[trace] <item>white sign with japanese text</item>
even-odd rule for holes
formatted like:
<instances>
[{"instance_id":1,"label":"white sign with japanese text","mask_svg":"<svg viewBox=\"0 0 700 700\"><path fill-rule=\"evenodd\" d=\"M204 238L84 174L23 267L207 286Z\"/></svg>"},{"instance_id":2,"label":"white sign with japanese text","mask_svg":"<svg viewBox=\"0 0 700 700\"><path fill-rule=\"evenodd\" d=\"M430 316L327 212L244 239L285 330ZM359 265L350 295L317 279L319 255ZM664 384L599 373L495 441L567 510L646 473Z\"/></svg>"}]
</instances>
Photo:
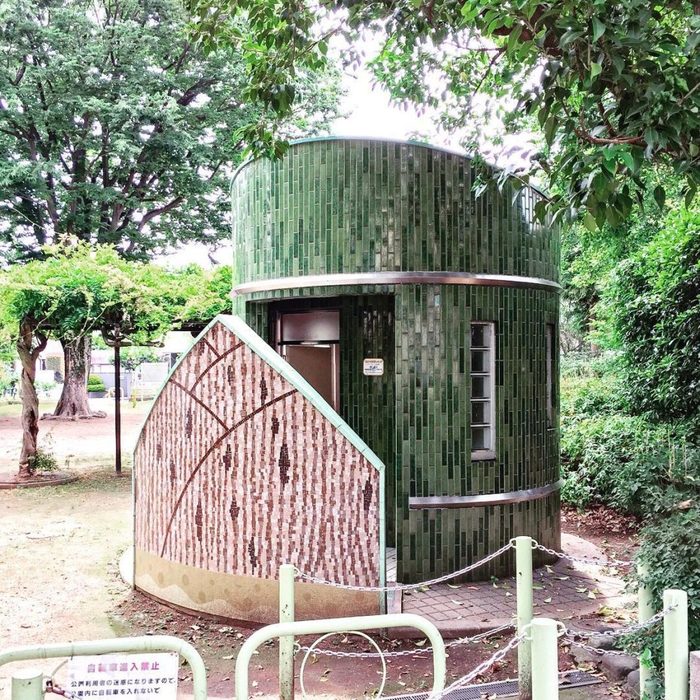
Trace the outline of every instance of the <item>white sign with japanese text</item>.
<instances>
[{"instance_id":1,"label":"white sign with japanese text","mask_svg":"<svg viewBox=\"0 0 700 700\"><path fill-rule=\"evenodd\" d=\"M179 663L178 653L135 653L133 654L114 654L95 656L81 656L71 658L68 663L68 675L69 689L74 696L80 698L125 699L128 695L133 700L148 698L152 700L176 700Z\"/></svg>"},{"instance_id":2,"label":"white sign with japanese text","mask_svg":"<svg viewBox=\"0 0 700 700\"><path fill-rule=\"evenodd\" d=\"M363 361L363 374L366 376L382 376L384 373L384 360L380 358L365 358Z\"/></svg>"}]
</instances>

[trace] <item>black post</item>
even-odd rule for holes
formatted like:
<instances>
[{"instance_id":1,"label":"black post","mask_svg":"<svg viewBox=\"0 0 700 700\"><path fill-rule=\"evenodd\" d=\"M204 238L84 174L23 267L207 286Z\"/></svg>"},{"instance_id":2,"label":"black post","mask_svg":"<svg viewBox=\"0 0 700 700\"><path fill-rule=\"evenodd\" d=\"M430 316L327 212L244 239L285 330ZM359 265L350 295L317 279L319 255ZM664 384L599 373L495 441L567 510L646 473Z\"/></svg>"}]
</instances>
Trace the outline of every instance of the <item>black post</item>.
<instances>
[{"instance_id":1,"label":"black post","mask_svg":"<svg viewBox=\"0 0 700 700\"><path fill-rule=\"evenodd\" d=\"M115 379L115 470L118 475L122 473L121 456L121 386L120 345L120 334L118 328L115 334L114 353Z\"/></svg>"}]
</instances>

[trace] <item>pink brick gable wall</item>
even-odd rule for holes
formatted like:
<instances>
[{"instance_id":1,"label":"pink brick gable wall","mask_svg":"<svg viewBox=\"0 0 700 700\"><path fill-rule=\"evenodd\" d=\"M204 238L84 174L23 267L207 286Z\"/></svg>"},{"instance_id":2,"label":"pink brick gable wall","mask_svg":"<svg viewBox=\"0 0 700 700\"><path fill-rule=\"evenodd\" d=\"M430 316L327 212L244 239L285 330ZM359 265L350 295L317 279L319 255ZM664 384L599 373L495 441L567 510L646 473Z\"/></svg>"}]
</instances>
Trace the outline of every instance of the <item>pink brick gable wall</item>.
<instances>
[{"instance_id":1,"label":"pink brick gable wall","mask_svg":"<svg viewBox=\"0 0 700 700\"><path fill-rule=\"evenodd\" d=\"M146 421L134 453L136 549L169 561L210 571L276 580L278 565L287 562L317 576L359 585L377 585L379 578L380 473L346 437L289 382L241 341L225 324L218 320L195 344L170 377Z\"/></svg>"}]
</instances>

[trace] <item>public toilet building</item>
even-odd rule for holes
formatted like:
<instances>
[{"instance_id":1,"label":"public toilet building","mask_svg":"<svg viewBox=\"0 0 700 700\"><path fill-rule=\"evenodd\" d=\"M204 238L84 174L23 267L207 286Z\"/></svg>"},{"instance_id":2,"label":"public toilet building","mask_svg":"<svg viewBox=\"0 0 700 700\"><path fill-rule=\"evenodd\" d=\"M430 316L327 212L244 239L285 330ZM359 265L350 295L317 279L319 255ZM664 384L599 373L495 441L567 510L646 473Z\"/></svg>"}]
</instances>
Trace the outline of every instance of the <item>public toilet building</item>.
<instances>
[{"instance_id":1,"label":"public toilet building","mask_svg":"<svg viewBox=\"0 0 700 700\"><path fill-rule=\"evenodd\" d=\"M253 160L238 170L232 185L234 256L233 316L216 318L174 369L148 417L135 451L135 581L138 588L170 604L234 619L275 620L277 566L288 561L315 577L366 586L383 585L388 579L410 584L455 571L526 533L548 547L559 548L558 325L558 236L554 229L535 221L534 208L543 195L528 187L516 194L489 181L480 197L475 195L475 167L465 156L419 144L332 138L295 142L281 161ZM375 593L348 591L308 582L298 585L299 615L320 616L379 611L384 599ZM510 552L475 572L482 578L513 573Z\"/></svg>"}]
</instances>

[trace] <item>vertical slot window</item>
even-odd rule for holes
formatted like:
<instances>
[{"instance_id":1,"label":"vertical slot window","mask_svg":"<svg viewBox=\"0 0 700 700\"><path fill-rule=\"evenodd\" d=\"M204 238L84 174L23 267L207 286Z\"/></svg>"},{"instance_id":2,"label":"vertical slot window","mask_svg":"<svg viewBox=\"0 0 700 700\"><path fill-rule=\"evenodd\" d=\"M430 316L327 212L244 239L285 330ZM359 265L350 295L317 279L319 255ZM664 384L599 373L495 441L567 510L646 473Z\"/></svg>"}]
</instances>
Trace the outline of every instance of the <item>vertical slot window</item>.
<instances>
[{"instance_id":1,"label":"vertical slot window","mask_svg":"<svg viewBox=\"0 0 700 700\"><path fill-rule=\"evenodd\" d=\"M546 345L545 349L546 359L546 402L547 422L549 427L554 427L554 412L555 394L554 379L555 359L556 345L554 324L546 324Z\"/></svg>"},{"instance_id":2,"label":"vertical slot window","mask_svg":"<svg viewBox=\"0 0 700 700\"><path fill-rule=\"evenodd\" d=\"M491 322L472 322L471 327L470 349L471 357L470 381L471 389L471 435L472 451L471 456L474 460L495 458L495 324Z\"/></svg>"}]
</instances>

